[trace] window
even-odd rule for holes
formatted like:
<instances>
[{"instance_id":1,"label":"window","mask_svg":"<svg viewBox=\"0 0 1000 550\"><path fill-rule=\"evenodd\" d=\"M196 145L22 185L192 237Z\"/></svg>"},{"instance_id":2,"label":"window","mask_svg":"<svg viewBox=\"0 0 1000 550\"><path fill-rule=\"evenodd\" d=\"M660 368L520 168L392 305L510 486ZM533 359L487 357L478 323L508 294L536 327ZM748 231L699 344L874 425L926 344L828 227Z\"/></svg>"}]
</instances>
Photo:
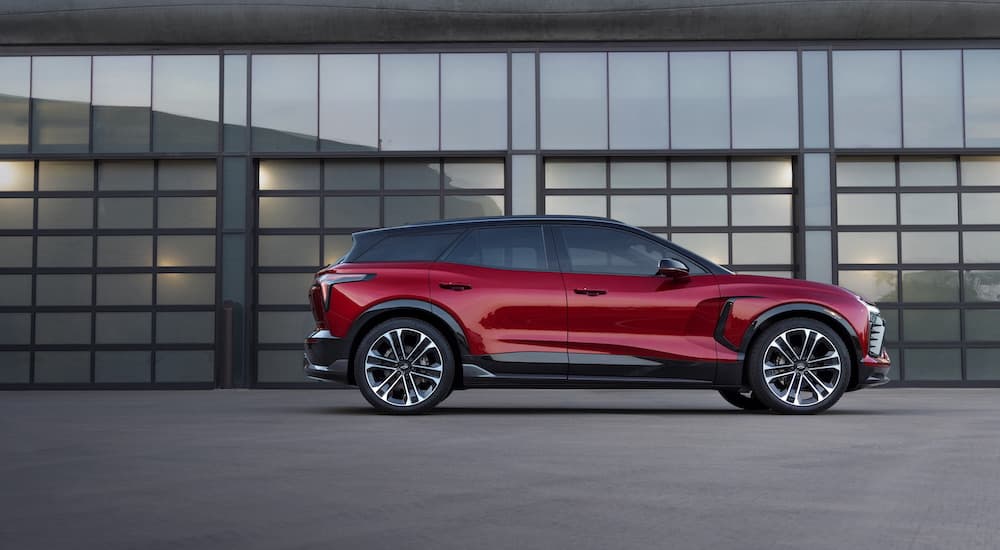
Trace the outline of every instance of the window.
<instances>
[{"instance_id":1,"label":"window","mask_svg":"<svg viewBox=\"0 0 1000 550\"><path fill-rule=\"evenodd\" d=\"M393 235L384 238L350 261L357 262L420 261L435 261L448 245L458 236L459 232L453 231L451 232L416 233L405 233Z\"/></svg>"},{"instance_id":2,"label":"window","mask_svg":"<svg viewBox=\"0 0 1000 550\"><path fill-rule=\"evenodd\" d=\"M578 226L560 228L559 232L568 257L568 270L575 273L591 273L651 276L656 274L660 259L677 258L685 262L693 273L703 273L699 268L667 247L649 239L627 231L597 227Z\"/></svg>"},{"instance_id":3,"label":"window","mask_svg":"<svg viewBox=\"0 0 1000 550\"><path fill-rule=\"evenodd\" d=\"M840 147L899 147L901 142L900 69L900 56L898 51L839 51L833 53L833 97L835 146Z\"/></svg>"},{"instance_id":4,"label":"window","mask_svg":"<svg viewBox=\"0 0 1000 550\"><path fill-rule=\"evenodd\" d=\"M537 226L519 226L515 227L497 227L472 230L450 254L445 258L447 262L503 269L536 270L546 270L548 267L541 228Z\"/></svg>"},{"instance_id":5,"label":"window","mask_svg":"<svg viewBox=\"0 0 1000 550\"><path fill-rule=\"evenodd\" d=\"M153 89L152 93L153 119L153 147L155 152L213 152L217 150L219 110L219 57L212 55L165 55L153 57Z\"/></svg>"},{"instance_id":6,"label":"window","mask_svg":"<svg viewBox=\"0 0 1000 550\"><path fill-rule=\"evenodd\" d=\"M318 96L318 58L314 55L255 55L253 59L251 89L252 94L251 113L253 149L259 151L311 151L316 149Z\"/></svg>"},{"instance_id":7,"label":"window","mask_svg":"<svg viewBox=\"0 0 1000 550\"><path fill-rule=\"evenodd\" d=\"M541 129L541 147L549 149L606 149L608 145L607 84L607 56L602 53L544 53L540 55Z\"/></svg>"}]
</instances>

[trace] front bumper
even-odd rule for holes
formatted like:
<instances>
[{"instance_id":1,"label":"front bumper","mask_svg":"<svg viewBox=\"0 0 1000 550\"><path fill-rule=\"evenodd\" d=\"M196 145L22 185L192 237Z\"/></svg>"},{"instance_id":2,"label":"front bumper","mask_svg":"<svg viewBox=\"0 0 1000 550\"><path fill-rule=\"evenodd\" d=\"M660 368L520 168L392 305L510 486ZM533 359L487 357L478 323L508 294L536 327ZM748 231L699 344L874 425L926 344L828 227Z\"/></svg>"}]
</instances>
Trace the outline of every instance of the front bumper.
<instances>
[{"instance_id":1,"label":"front bumper","mask_svg":"<svg viewBox=\"0 0 1000 550\"><path fill-rule=\"evenodd\" d=\"M874 387L883 385L891 381L889 374L891 363L887 352L883 349L878 357L866 356L862 360L858 370L858 383L855 389Z\"/></svg>"},{"instance_id":2,"label":"front bumper","mask_svg":"<svg viewBox=\"0 0 1000 550\"><path fill-rule=\"evenodd\" d=\"M342 339L335 337L326 330L317 330L308 336L304 343L304 356L303 365L306 375L310 378L347 384L350 383L348 353L349 355L349 343Z\"/></svg>"}]
</instances>

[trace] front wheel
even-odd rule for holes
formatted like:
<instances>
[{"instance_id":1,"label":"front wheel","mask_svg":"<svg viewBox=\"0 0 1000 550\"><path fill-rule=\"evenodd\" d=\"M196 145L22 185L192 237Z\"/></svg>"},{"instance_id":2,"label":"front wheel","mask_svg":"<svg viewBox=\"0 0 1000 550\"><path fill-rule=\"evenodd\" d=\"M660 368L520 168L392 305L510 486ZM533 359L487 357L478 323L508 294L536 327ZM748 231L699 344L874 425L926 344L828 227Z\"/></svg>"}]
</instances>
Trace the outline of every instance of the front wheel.
<instances>
[{"instance_id":1,"label":"front wheel","mask_svg":"<svg viewBox=\"0 0 1000 550\"><path fill-rule=\"evenodd\" d=\"M354 357L355 379L365 399L378 410L400 414L412 414L424 412L434 407L450 393L455 370L453 353L447 340L441 332L425 321L411 318L400 318L383 322L371 329L360 342Z\"/></svg>"},{"instance_id":2,"label":"front wheel","mask_svg":"<svg viewBox=\"0 0 1000 550\"><path fill-rule=\"evenodd\" d=\"M780 321L763 331L753 343L749 353L748 376L753 395L774 412L786 414L813 414L826 410L837 402L843 395L849 382L851 370L851 359L845 343L831 327L817 320L805 318L793 318Z\"/></svg>"}]
</instances>

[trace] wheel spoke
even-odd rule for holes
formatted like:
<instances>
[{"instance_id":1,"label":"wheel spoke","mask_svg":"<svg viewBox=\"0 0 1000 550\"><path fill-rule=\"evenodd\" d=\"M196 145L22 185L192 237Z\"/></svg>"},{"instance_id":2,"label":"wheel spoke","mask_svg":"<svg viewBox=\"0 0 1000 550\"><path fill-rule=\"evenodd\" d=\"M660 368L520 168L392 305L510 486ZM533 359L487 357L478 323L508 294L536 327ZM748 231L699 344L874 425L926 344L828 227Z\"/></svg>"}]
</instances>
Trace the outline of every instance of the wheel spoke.
<instances>
[{"instance_id":1,"label":"wheel spoke","mask_svg":"<svg viewBox=\"0 0 1000 550\"><path fill-rule=\"evenodd\" d=\"M796 356L795 352L787 341L784 334L782 334L772 342L770 347L778 351L789 364L794 363Z\"/></svg>"},{"instance_id":2,"label":"wheel spoke","mask_svg":"<svg viewBox=\"0 0 1000 550\"><path fill-rule=\"evenodd\" d=\"M793 375L796 371L788 371L777 374L771 375L765 375L765 381L768 383L774 382L773 381L789 375Z\"/></svg>"},{"instance_id":3,"label":"wheel spoke","mask_svg":"<svg viewBox=\"0 0 1000 550\"><path fill-rule=\"evenodd\" d=\"M388 369L395 369L399 362L393 359L384 356L373 350L368 353L366 364L370 367L380 367Z\"/></svg>"},{"instance_id":4,"label":"wheel spoke","mask_svg":"<svg viewBox=\"0 0 1000 550\"><path fill-rule=\"evenodd\" d=\"M832 393L836 386L829 386L821 379L813 373L807 370L805 374L806 380L809 384L815 388L812 383L818 384L821 389L825 392L822 396L823 399L828 395Z\"/></svg>"},{"instance_id":5,"label":"wheel spoke","mask_svg":"<svg viewBox=\"0 0 1000 550\"><path fill-rule=\"evenodd\" d=\"M398 371L395 371L388 376L376 387L372 388L375 393L384 399L386 398L401 379L402 377Z\"/></svg>"},{"instance_id":6,"label":"wheel spoke","mask_svg":"<svg viewBox=\"0 0 1000 550\"><path fill-rule=\"evenodd\" d=\"M423 357L426 353L432 349L436 350L437 349L432 340L421 333L421 338L405 359L411 363L415 363Z\"/></svg>"},{"instance_id":7,"label":"wheel spoke","mask_svg":"<svg viewBox=\"0 0 1000 550\"><path fill-rule=\"evenodd\" d=\"M436 385L439 381L439 378L428 375L415 370L410 373L414 376L417 376L430 381Z\"/></svg>"},{"instance_id":8,"label":"wheel spoke","mask_svg":"<svg viewBox=\"0 0 1000 550\"><path fill-rule=\"evenodd\" d=\"M810 330L806 330L806 336L804 340L802 352L798 359L801 360L808 360L812 355L819 340L823 338L821 334L815 331Z\"/></svg>"},{"instance_id":9,"label":"wheel spoke","mask_svg":"<svg viewBox=\"0 0 1000 550\"><path fill-rule=\"evenodd\" d=\"M381 337L388 341L395 360L400 361L404 359L405 355L403 350L402 339L401 335L403 330L399 329L391 331Z\"/></svg>"}]
</instances>

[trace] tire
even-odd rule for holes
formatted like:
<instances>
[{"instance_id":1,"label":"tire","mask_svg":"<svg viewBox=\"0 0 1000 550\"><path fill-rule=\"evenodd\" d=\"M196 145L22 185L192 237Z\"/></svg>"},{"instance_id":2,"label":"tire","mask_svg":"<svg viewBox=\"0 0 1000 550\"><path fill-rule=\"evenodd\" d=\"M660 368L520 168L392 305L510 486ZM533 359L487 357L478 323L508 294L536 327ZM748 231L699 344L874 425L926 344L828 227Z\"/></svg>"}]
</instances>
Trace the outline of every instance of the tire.
<instances>
[{"instance_id":1,"label":"tire","mask_svg":"<svg viewBox=\"0 0 1000 550\"><path fill-rule=\"evenodd\" d=\"M738 408L749 411L757 411L766 410L769 408L753 395L753 393L744 394L736 390L718 390L720 395L730 404Z\"/></svg>"},{"instance_id":2,"label":"tire","mask_svg":"<svg viewBox=\"0 0 1000 550\"><path fill-rule=\"evenodd\" d=\"M362 394L373 407L381 411L396 414L418 414L430 410L450 394L455 373L454 353L444 335L432 325L422 320L411 318L398 318L383 322L372 328L360 341L353 360L355 378Z\"/></svg>"},{"instance_id":3,"label":"tire","mask_svg":"<svg viewBox=\"0 0 1000 550\"><path fill-rule=\"evenodd\" d=\"M821 412L834 405L843 396L851 376L851 357L845 343L831 327L817 320L806 318L792 318L777 322L763 331L752 343L748 357L747 372L753 395L774 412L784 414L813 414Z\"/></svg>"}]
</instances>

